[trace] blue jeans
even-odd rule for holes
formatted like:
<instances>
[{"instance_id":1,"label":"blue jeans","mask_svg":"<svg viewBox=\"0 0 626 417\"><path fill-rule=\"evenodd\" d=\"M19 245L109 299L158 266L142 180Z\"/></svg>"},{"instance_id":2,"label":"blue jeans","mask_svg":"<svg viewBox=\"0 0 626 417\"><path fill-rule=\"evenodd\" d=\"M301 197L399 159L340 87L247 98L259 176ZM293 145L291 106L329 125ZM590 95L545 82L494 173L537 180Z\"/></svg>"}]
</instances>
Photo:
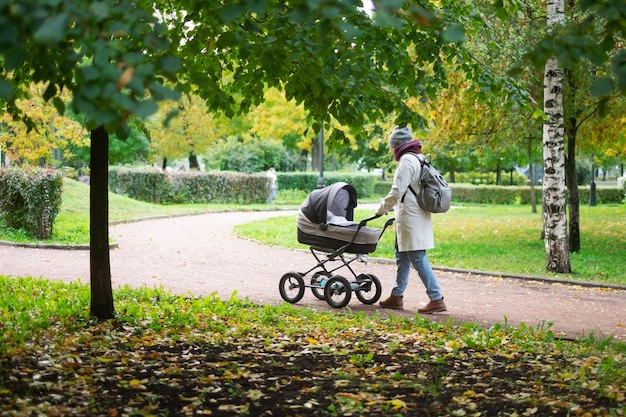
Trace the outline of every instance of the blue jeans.
<instances>
[{"instance_id":1,"label":"blue jeans","mask_svg":"<svg viewBox=\"0 0 626 417\"><path fill-rule=\"evenodd\" d=\"M426 292L430 300L439 300L443 298L438 281L427 258L425 250L402 252L396 251L396 259L397 271L396 284L390 294L397 296L402 296L407 288L411 266L412 264L426 288Z\"/></svg>"},{"instance_id":2,"label":"blue jeans","mask_svg":"<svg viewBox=\"0 0 626 417\"><path fill-rule=\"evenodd\" d=\"M270 194L266 202L268 203L266 204L272 204L272 202L275 197L276 193L276 189L274 188L272 188L270 192Z\"/></svg>"}]
</instances>

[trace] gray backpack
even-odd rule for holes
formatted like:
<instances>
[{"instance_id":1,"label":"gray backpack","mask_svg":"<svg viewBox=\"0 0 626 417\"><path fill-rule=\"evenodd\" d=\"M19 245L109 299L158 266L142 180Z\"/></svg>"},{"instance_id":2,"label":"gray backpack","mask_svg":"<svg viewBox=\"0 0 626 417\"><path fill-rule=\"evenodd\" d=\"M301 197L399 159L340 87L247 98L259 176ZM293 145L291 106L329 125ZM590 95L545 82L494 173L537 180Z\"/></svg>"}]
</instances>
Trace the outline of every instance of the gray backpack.
<instances>
[{"instance_id":1,"label":"gray backpack","mask_svg":"<svg viewBox=\"0 0 626 417\"><path fill-rule=\"evenodd\" d=\"M443 177L441 173L428 162L426 161L424 157L420 158L417 154L413 153L421 163L421 168L419 194L409 185L409 189L415 196L420 207L426 211L433 213L442 213L447 212L451 204L452 191ZM402 199L403 202L406 192Z\"/></svg>"}]
</instances>

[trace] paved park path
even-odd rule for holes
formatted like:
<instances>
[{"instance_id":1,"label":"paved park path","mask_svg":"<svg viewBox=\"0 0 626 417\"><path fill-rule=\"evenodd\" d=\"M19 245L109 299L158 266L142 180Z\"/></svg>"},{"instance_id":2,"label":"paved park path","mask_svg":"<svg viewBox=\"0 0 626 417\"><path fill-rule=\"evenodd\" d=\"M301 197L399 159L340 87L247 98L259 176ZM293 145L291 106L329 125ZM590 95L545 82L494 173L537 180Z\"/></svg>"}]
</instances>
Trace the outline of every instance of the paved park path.
<instances>
[{"instance_id":1,"label":"paved park path","mask_svg":"<svg viewBox=\"0 0 626 417\"><path fill-rule=\"evenodd\" d=\"M267 304L279 304L283 302L278 289L279 278L287 271L306 271L316 263L309 251L268 246L233 236L234 225L277 216L292 216L295 234L295 212L271 212L219 213L148 220L110 226L110 234L119 247L110 251L113 286L160 286L180 294L205 295L215 293L222 298L229 298L235 291L238 297L247 297L250 301ZM617 340L626 342L626 290L590 287L515 278L505 278L458 271L436 270L449 311L427 317L437 321L474 322L487 327L499 322L517 326L521 323L532 327L551 324L551 330L561 336L575 338L592 334L598 337L612 336ZM0 245L0 274L12 276L32 276L56 280L89 282L89 251L30 248ZM384 316L389 314L414 316L418 308L428 302L420 280L413 270L410 284L405 296L405 311L390 311L374 305L363 305L353 296L348 307L353 311L372 313L378 310ZM356 273L365 272L377 275L383 284L383 298L388 295L394 280L394 264L369 260L369 264L354 262ZM319 300L307 289L304 298L295 306L306 306L321 311L333 311L324 300Z\"/></svg>"}]
</instances>

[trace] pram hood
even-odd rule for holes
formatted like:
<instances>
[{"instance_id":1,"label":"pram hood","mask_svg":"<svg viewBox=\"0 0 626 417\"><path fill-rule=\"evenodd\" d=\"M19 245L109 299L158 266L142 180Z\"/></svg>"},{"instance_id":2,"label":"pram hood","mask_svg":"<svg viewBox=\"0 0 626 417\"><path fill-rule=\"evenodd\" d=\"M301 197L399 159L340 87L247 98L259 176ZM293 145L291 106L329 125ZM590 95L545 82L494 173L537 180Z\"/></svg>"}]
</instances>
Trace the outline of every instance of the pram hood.
<instances>
[{"instance_id":1,"label":"pram hood","mask_svg":"<svg viewBox=\"0 0 626 417\"><path fill-rule=\"evenodd\" d=\"M340 221L342 218L350 222L353 222L354 209L357 205L357 191L353 186L343 182L338 182L323 188L312 191L301 205L300 210L309 221L316 224L325 224L330 221L329 217L333 217L335 221Z\"/></svg>"},{"instance_id":2,"label":"pram hood","mask_svg":"<svg viewBox=\"0 0 626 417\"><path fill-rule=\"evenodd\" d=\"M381 234L380 230L360 225L360 223L353 221L354 209L357 205L357 193L354 187L344 182L338 182L321 189L312 191L301 205L297 216L298 242L327 250L339 250L343 252L365 254L374 251Z\"/></svg>"}]
</instances>

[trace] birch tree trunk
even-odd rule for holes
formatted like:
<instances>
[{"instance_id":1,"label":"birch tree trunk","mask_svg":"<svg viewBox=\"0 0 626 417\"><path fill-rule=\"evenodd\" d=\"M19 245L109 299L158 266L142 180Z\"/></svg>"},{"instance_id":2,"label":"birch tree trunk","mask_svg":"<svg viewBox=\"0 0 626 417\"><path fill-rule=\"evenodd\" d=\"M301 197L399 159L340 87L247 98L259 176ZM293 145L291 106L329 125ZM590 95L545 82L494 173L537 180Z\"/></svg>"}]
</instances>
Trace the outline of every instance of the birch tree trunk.
<instances>
[{"instance_id":1,"label":"birch tree trunk","mask_svg":"<svg viewBox=\"0 0 626 417\"><path fill-rule=\"evenodd\" d=\"M543 127L543 162L544 166L543 183L543 214L545 237L546 261L546 268L548 272L571 273L567 232L567 221L565 191L565 152L563 94L563 70L559 67L557 59L553 57L547 61L544 76L544 110L548 118ZM548 30L564 21L564 0L548 0L547 7L547 20Z\"/></svg>"}]
</instances>

